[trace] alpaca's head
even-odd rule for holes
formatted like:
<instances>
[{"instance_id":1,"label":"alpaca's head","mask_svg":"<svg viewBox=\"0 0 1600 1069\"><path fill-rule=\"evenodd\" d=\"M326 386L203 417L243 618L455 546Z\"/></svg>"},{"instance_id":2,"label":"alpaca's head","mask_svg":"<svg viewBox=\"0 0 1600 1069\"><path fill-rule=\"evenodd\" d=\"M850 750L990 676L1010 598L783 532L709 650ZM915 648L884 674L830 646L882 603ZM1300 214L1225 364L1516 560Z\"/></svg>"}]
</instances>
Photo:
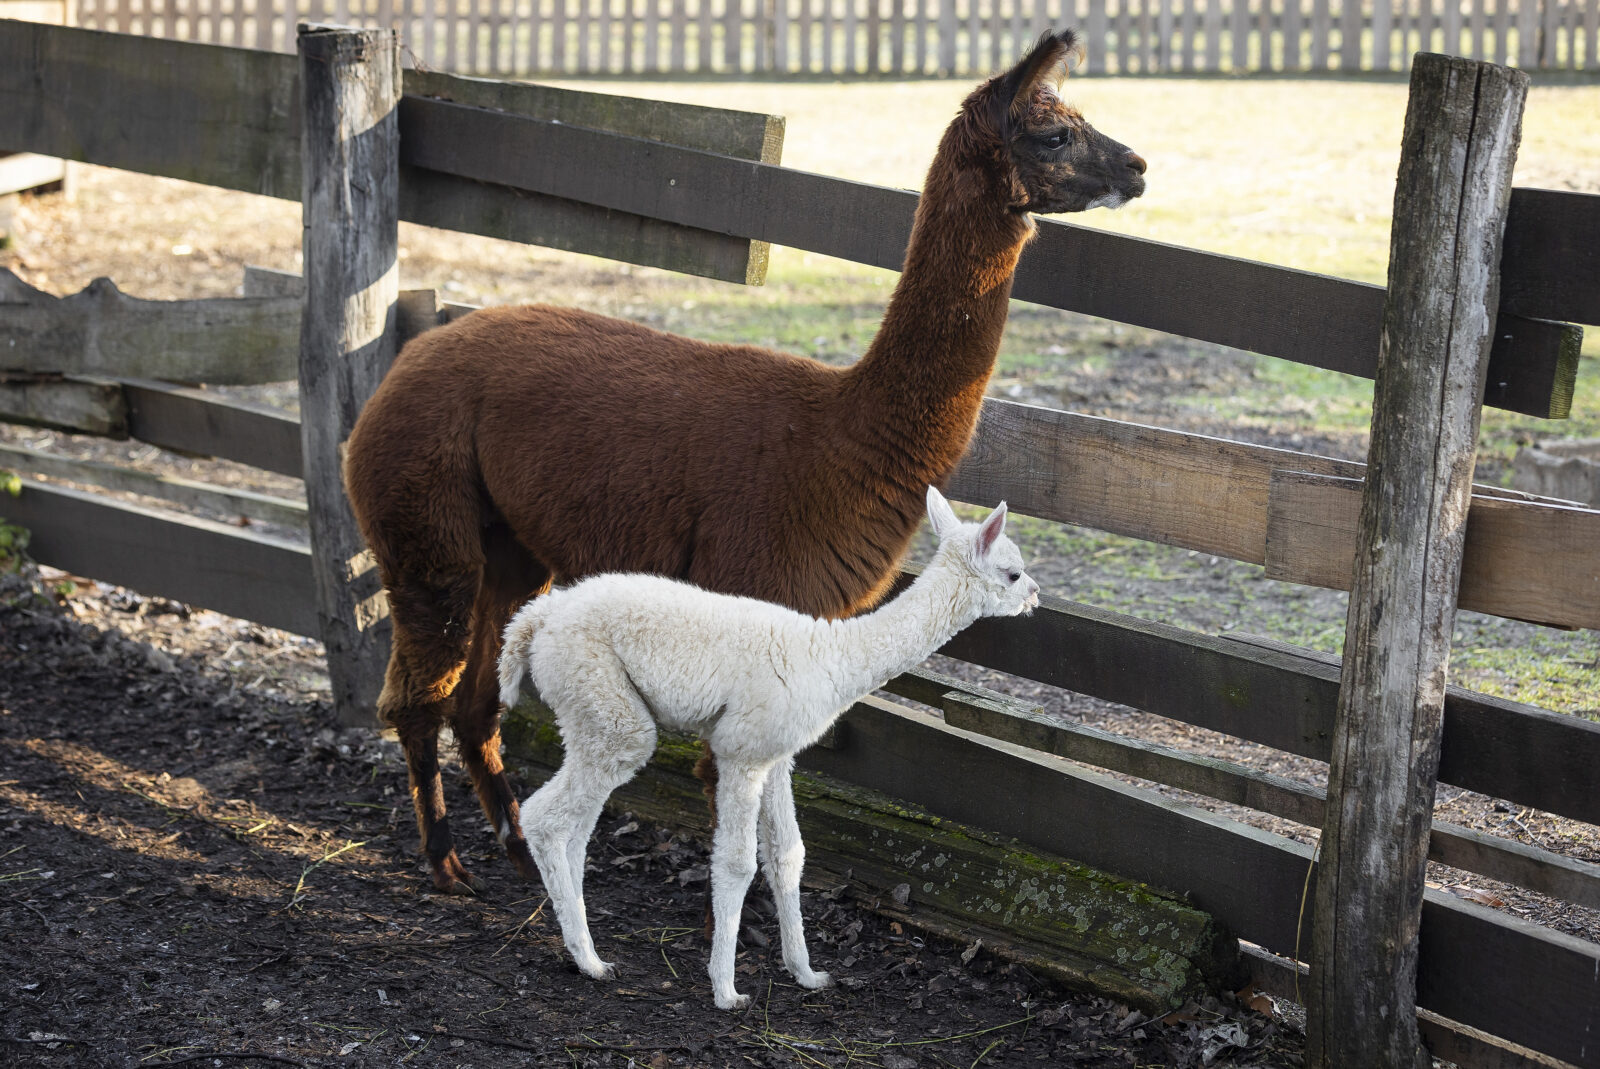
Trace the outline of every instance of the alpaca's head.
<instances>
[{"instance_id":1,"label":"alpaca's head","mask_svg":"<svg viewBox=\"0 0 1600 1069\"><path fill-rule=\"evenodd\" d=\"M1145 161L1133 151L1094 129L1078 110L1064 103L1060 90L1070 70L1083 60L1084 48L1074 31L1047 32L1014 68L985 82L970 94L947 135L946 148L960 148L966 158L989 170L1012 211L1048 213L1076 212L1098 207L1115 208L1144 193Z\"/></svg>"},{"instance_id":2,"label":"alpaca's head","mask_svg":"<svg viewBox=\"0 0 1600 1069\"><path fill-rule=\"evenodd\" d=\"M1004 534L1008 506L1003 502L981 523L961 523L937 487L929 486L927 493L927 513L931 525L940 542L939 553L951 566L961 568L975 583L980 600L979 611L982 616L1007 616L1029 613L1039 604L1039 585L1026 573L1020 549Z\"/></svg>"}]
</instances>

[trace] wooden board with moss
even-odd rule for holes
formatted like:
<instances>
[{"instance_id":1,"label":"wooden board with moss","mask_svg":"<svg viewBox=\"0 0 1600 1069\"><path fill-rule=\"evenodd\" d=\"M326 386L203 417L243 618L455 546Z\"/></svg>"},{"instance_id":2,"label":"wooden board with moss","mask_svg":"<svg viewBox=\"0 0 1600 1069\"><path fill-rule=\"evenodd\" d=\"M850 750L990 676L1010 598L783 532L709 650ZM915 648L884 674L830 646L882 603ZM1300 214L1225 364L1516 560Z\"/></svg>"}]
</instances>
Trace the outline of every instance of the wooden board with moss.
<instances>
[{"instance_id":1,"label":"wooden board with moss","mask_svg":"<svg viewBox=\"0 0 1600 1069\"><path fill-rule=\"evenodd\" d=\"M1237 945L1208 915L1171 896L1029 848L1012 839L938 817L880 793L804 770L794 776L796 807L807 850L807 871L810 882L834 887L847 882L857 901L924 931L968 942L980 938L988 949L1075 988L1114 998L1157 1015L1237 978ZM705 834L707 810L692 770L701 748L694 739L663 731L656 757L643 773L615 793L609 805L659 823ZM561 762L561 744L546 707L530 697L511 710L504 727L508 757L528 784L542 782Z\"/></svg>"}]
</instances>

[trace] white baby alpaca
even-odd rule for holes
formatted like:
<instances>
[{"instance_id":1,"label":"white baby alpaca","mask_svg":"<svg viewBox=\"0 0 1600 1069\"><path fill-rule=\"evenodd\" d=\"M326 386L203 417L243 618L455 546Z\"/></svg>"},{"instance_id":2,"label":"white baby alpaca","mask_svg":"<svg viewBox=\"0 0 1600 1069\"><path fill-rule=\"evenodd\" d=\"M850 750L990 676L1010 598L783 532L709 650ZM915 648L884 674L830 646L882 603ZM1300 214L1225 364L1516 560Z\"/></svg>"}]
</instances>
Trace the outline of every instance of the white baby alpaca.
<instances>
[{"instance_id":1,"label":"white baby alpaca","mask_svg":"<svg viewBox=\"0 0 1600 1069\"><path fill-rule=\"evenodd\" d=\"M613 976L614 967L597 956L587 924L582 888L586 844L609 793L636 774L655 750L657 725L697 732L707 740L719 766L711 873L714 928L709 971L718 1008L739 1010L750 1001L733 987L738 914L756 867L759 823L761 859L777 903L784 964L801 986L815 989L830 983L828 973L812 971L802 929L798 890L804 855L790 784L794 754L816 741L852 701L920 662L980 616L1016 615L1038 605L1038 585L1024 572L1020 551L1004 534L1004 502L981 524L962 524L935 487L927 493L928 516L940 544L931 564L901 596L871 613L845 620L819 620L768 602L717 594L664 577L604 574L537 598L518 612L507 628L499 668L502 701L514 704L525 668L555 715L567 751L562 767L521 809L521 826L542 875L567 946L580 970L597 980Z\"/></svg>"}]
</instances>

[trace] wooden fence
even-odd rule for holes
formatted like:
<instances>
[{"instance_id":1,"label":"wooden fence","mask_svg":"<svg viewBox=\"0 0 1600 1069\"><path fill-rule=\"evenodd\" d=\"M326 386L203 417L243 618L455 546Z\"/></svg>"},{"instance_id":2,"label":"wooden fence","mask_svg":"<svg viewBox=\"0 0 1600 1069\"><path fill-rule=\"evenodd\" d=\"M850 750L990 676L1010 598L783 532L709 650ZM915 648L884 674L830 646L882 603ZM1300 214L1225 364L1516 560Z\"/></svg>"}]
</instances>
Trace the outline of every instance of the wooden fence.
<instances>
[{"instance_id":1,"label":"wooden fence","mask_svg":"<svg viewBox=\"0 0 1600 1069\"><path fill-rule=\"evenodd\" d=\"M899 267L917 195L788 170L776 164L782 124L772 118L407 71L399 107L398 217L746 281L760 278L766 240L882 267ZM918 671L890 688L944 711L942 719L875 698L852 709L832 744L807 752L801 818L820 834L859 810L864 789L894 797L899 814L920 811L1183 895L1241 939L1258 984L1294 998L1317 908L1305 903L1311 848L1091 772L1061 757L1178 786L1315 826L1325 822L1322 793L1247 768L1049 720L1004 696ZM1007 498L1017 511L1265 565L1272 576L1303 582L1348 585L1357 538L1371 528L1351 512L1368 472L1362 464L990 400L951 493L979 505ZM292 199L302 198L298 63L287 55L0 22L0 118L0 145ZM979 622L944 651L961 659L1325 761L1343 727L1339 661L1276 643L1215 637L1051 598L1034 617ZM1397 299L1381 288L1043 220L1016 276L1016 297L1378 379L1381 324ZM121 377L147 357L104 347L103 323L149 323L155 311L102 287L62 300L12 286L0 300L0 417L124 437L312 478L337 469L336 451L293 419L192 388ZM1600 947L1431 890L1421 904L1415 989L1425 1032L1437 1053L1466 1065L1600 1065ZM305 634L327 636L329 608L305 544L31 481L5 514L30 528L40 561ZM1483 403L1553 419L1570 409L1580 331L1565 322L1600 323L1600 196L1512 190L1498 277L1498 302ZM1600 627L1600 513L1489 487L1473 487L1461 564L1461 602L1488 612L1565 627ZM1588 823L1600 823L1600 725L1451 687L1443 696L1437 780ZM1600 867L1437 821L1423 838L1430 859L1600 908ZM293 283L258 275L233 312L281 316L278 339L302 336ZM834 837L829 847L863 890L885 899L901 879L880 853ZM231 507L293 522L305 506L144 479L140 491L170 496L222 494ZM398 336L460 313L426 292L398 295ZM10 452L0 462L94 484L130 479ZM292 340L253 358L256 376L284 377L299 363ZM224 347L206 371L191 352L178 376L218 382L236 362ZM350 593L371 608L376 588L371 570L347 559ZM1019 941L1021 926L959 912L942 915L951 929L988 925ZM178 322L192 325L210 302L172 302ZM1071 918L1061 918L1046 950L1073 938Z\"/></svg>"},{"instance_id":2,"label":"wooden fence","mask_svg":"<svg viewBox=\"0 0 1600 1069\"><path fill-rule=\"evenodd\" d=\"M1089 73L1405 70L1415 51L1438 52L1538 69L1600 70L1600 0L889 0L79 0L80 26L290 52L299 18L396 29L410 61L419 67L462 73L514 75L575 73L642 74L979 75L1007 67L1046 26L1077 26L1087 39Z\"/></svg>"}]
</instances>

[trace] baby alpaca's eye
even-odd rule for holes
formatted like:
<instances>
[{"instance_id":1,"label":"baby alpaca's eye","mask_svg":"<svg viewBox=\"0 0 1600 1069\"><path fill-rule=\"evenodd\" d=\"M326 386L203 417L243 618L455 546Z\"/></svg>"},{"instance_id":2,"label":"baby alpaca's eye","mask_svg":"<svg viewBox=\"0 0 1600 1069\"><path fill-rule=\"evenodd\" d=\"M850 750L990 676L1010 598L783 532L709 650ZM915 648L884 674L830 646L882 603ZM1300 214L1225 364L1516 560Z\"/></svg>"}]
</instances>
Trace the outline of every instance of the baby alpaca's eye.
<instances>
[{"instance_id":1,"label":"baby alpaca's eye","mask_svg":"<svg viewBox=\"0 0 1600 1069\"><path fill-rule=\"evenodd\" d=\"M1021 571L1011 571L1008 577L1010 582L1015 583L1021 578Z\"/></svg>"}]
</instances>

